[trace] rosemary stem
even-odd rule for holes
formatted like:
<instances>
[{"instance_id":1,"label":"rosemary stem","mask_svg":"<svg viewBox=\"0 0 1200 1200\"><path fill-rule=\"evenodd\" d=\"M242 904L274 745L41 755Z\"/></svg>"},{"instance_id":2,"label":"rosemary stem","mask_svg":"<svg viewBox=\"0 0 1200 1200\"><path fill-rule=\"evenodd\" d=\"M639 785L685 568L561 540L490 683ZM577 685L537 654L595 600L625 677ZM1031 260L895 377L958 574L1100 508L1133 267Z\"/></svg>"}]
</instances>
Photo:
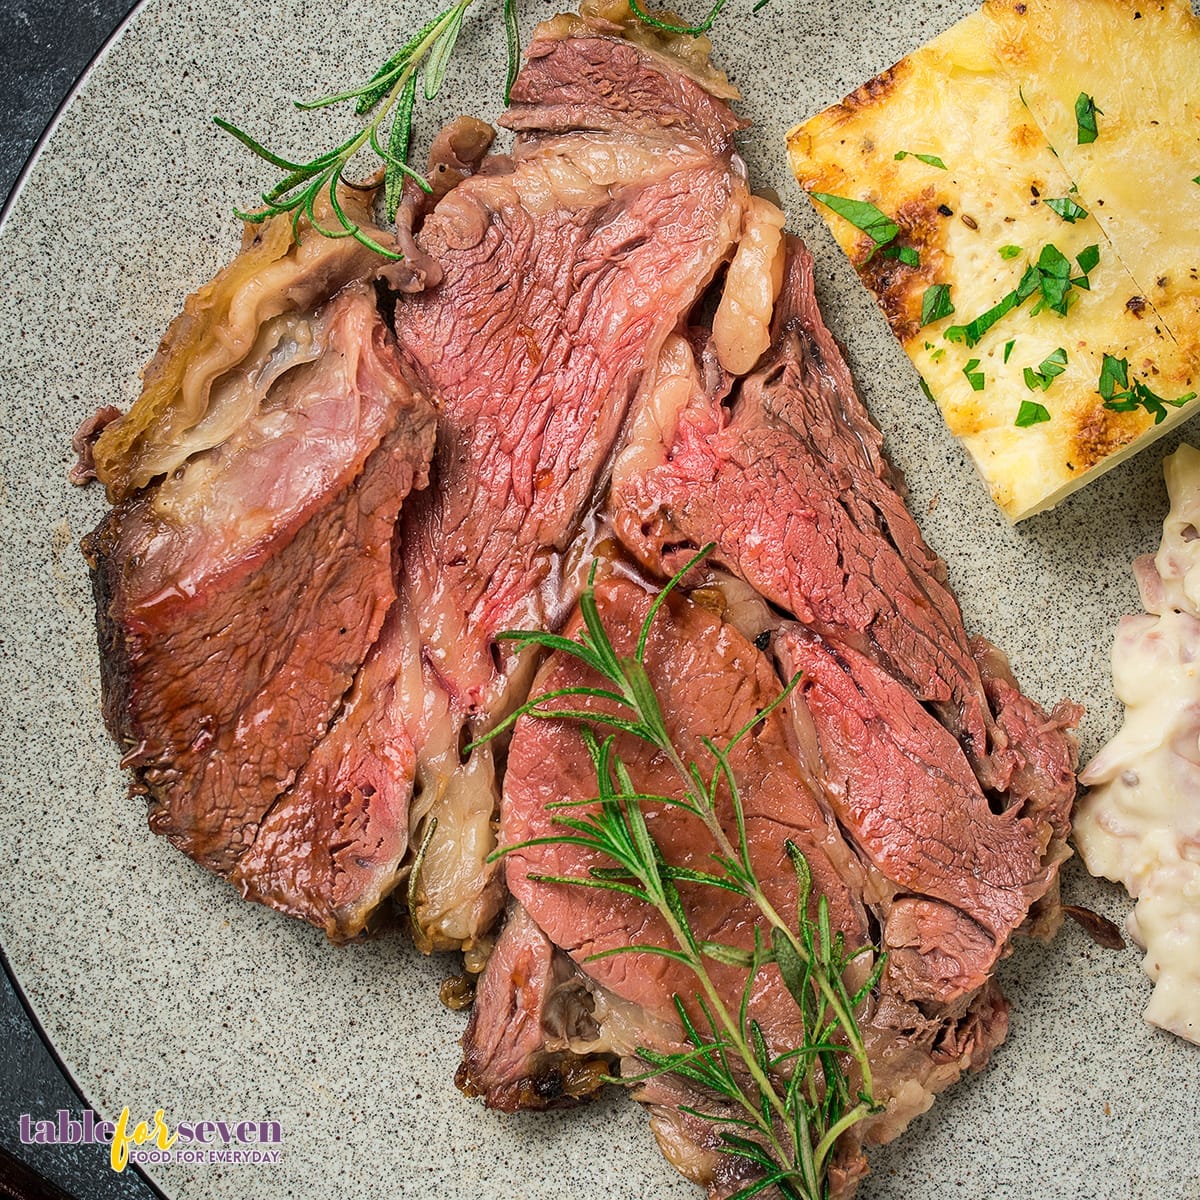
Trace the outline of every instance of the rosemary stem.
<instances>
[{"instance_id":1,"label":"rosemary stem","mask_svg":"<svg viewBox=\"0 0 1200 1200\"><path fill-rule=\"evenodd\" d=\"M677 922L666 902L655 905L666 921L680 949L692 959L688 964L703 989L709 1002L759 1090L776 1112L785 1127L790 1125L790 1116L785 1105L767 1074L763 1072L752 1049L745 1040L738 1021L734 1019L701 962L692 942ZM753 1117L761 1131L768 1137L781 1165L786 1169L789 1162L789 1155L778 1139L772 1124L763 1120L761 1111L739 1089L737 1099L744 1109Z\"/></svg>"},{"instance_id":2,"label":"rosemary stem","mask_svg":"<svg viewBox=\"0 0 1200 1200\"><path fill-rule=\"evenodd\" d=\"M476 0L461 0L458 4L446 12L415 48L405 67L377 109L372 119L355 138L346 157L346 162L370 140L372 134L376 132L392 109L409 78L418 68L432 47L456 18L465 12Z\"/></svg>"},{"instance_id":3,"label":"rosemary stem","mask_svg":"<svg viewBox=\"0 0 1200 1200\"><path fill-rule=\"evenodd\" d=\"M520 717L579 721L596 770L599 806L591 815L552 818L568 831L500 848L498 855L528 846L555 843L579 845L614 860L617 868L590 868L582 876L533 876L550 882L611 889L645 902L661 915L677 950L637 945L616 947L591 957L641 950L656 952L686 965L699 983L694 993L712 1034L700 1034L678 994L674 997L686 1037L708 1066L687 1066L693 1056L644 1051L656 1074L675 1070L723 1097L746 1118L712 1116L744 1127L751 1137L725 1132L728 1152L756 1162L763 1177L746 1192L752 1195L773 1183L792 1200L823 1200L830 1160L840 1136L874 1110L871 1069L853 1010L880 976L882 956L853 997L845 982L845 970L864 950L845 951L844 933L831 930L827 899L819 895L815 920L808 912L813 876L801 850L790 840L784 844L798 880L797 931L790 929L764 892L752 862L743 804L730 757L734 747L788 698L798 675L723 745L701 738L715 763L710 775L676 748L644 665L650 627L671 590L713 549L709 545L677 573L649 606L632 657L619 656L602 622L594 594L595 564L579 602L584 626L577 639L538 631L510 631L499 636L571 656L612 686L566 685L527 702L479 740L493 738ZM691 926L675 881L717 886L755 904L768 934L755 922L753 954L699 938ZM650 832L640 806L643 799L675 805L699 819L712 838L719 875L671 866ZM759 970L773 962L798 1007L804 1036L798 1046L775 1056L748 1007ZM613 745L621 734L634 737L658 752L682 784L681 796L642 795ZM705 965L705 958L749 968L737 1014L732 1013ZM727 788L737 831L736 844L717 813L721 789ZM563 697L588 696L615 706L616 711L551 704ZM843 1056L853 1059L861 1073L856 1106L845 1113L851 1095ZM607 737L600 743L591 727L607 727Z\"/></svg>"},{"instance_id":4,"label":"rosemary stem","mask_svg":"<svg viewBox=\"0 0 1200 1200\"><path fill-rule=\"evenodd\" d=\"M685 785L686 793L717 844L721 853L732 861L737 861L739 856L706 798L697 796L691 776L669 738L664 738L659 747ZM816 972L817 981L824 999L846 1033L851 1053L860 1070L863 1090L869 1095L873 1094L873 1083L869 1059L854 1021L841 1002L824 972ZM771 925L781 930L803 961L808 962L808 951L780 916L761 888L755 882L750 889L750 896ZM661 724L661 714L643 714L639 704L633 703L643 721L653 725L655 716Z\"/></svg>"},{"instance_id":5,"label":"rosemary stem","mask_svg":"<svg viewBox=\"0 0 1200 1200\"><path fill-rule=\"evenodd\" d=\"M756 1058L705 972L695 971L714 1007L728 1030L762 1094L766 1096L786 1127L791 1126L790 1115L772 1083L759 1067ZM706 798L697 796L691 776L671 741L665 738L660 748L685 785L687 795L723 854L731 861L737 861L739 856ZM805 1183L813 1197L817 1196L823 1160L842 1131L852 1126L867 1109L860 1104L852 1116L838 1122L814 1150L810 1138L795 1138L794 1150L799 1157ZM816 972L822 995L853 1041L850 1049L860 1068L867 1094L871 1094L871 1073L865 1050L857 1036L853 1020L848 1017L823 972ZM771 925L782 930L803 960L808 961L807 950L782 920L765 893L755 884L750 889L750 896ZM764 1129L785 1166L789 1156L778 1142L773 1129ZM762 1114L742 1097L742 1102L757 1118ZM668 920L676 937L680 937L668 912Z\"/></svg>"},{"instance_id":6,"label":"rosemary stem","mask_svg":"<svg viewBox=\"0 0 1200 1200\"><path fill-rule=\"evenodd\" d=\"M870 1107L861 1101L855 1108L851 1109L832 1125L816 1148L815 1155L816 1160L821 1163L830 1153L838 1138L847 1129L851 1127L870 1113Z\"/></svg>"}]
</instances>

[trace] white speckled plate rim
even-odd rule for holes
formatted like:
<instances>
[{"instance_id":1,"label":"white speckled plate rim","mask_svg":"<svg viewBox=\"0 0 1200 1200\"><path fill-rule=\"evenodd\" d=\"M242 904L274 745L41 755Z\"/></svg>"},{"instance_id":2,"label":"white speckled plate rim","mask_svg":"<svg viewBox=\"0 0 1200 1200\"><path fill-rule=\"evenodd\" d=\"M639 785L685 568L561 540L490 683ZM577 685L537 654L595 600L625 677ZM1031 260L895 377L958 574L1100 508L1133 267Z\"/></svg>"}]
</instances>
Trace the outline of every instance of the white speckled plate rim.
<instances>
[{"instance_id":1,"label":"white speckled plate rim","mask_svg":"<svg viewBox=\"0 0 1200 1200\"><path fill-rule=\"evenodd\" d=\"M338 949L307 928L250 905L147 832L142 802L131 799L99 717L99 679L89 590L77 540L100 516L102 497L67 486L70 433L88 410L135 397L138 372L185 296L232 254L238 233L229 211L269 182L255 163L205 120L218 112L295 149L304 129L342 130L337 117L288 114L286 101L370 69L431 6L274 0L249 20L233 0L146 0L82 80L25 173L0 229L0 432L4 456L0 490L0 660L5 713L0 738L0 942L33 1009L86 1096L104 1114L166 1112L170 1120L278 1119L284 1131L278 1166L176 1165L150 1171L170 1197L312 1197L392 1194L449 1197L696 1196L658 1155L639 1109L616 1094L580 1111L503 1118L457 1093L452 1082L464 1017L443 1010L435 994L453 961L424 959L395 939ZM1136 605L1128 561L1155 544L1164 503L1158 460L1181 439L1200 436L1195 421L1047 515L1010 529L918 390L911 366L785 170L782 133L967 13L966 0L777 1L753 19L746 3L717 30L717 56L741 85L754 129L745 150L755 181L778 189L793 227L815 249L820 301L912 491L912 504L931 543L946 557L970 627L1004 646L1027 690L1047 704L1068 693L1089 706L1081 737L1090 754L1117 722L1106 666L1114 621ZM1071 926L1049 947L1021 944L1001 972L1013 1005L1011 1036L985 1072L956 1086L896 1144L875 1152L863 1200L944 1200L971 1196L1193 1200L1200 1196L1200 1053L1141 1022L1149 987L1134 951L1102 952ZM502 34L473 17L425 135L454 110L496 115L503 72ZM1121 920L1125 898L1068 867L1069 897ZM523 8L526 31L555 6L536 0Z\"/></svg>"}]
</instances>

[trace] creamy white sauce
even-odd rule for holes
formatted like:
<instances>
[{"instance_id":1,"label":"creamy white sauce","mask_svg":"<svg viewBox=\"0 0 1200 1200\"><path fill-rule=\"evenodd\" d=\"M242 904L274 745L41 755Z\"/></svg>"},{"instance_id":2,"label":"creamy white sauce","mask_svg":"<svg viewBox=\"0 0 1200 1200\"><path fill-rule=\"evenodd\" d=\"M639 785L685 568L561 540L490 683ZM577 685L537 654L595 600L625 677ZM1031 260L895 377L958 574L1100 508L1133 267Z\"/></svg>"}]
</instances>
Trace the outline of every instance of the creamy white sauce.
<instances>
[{"instance_id":1,"label":"creamy white sauce","mask_svg":"<svg viewBox=\"0 0 1200 1200\"><path fill-rule=\"evenodd\" d=\"M1121 619L1112 655L1115 694L1126 707L1123 727L1082 772L1079 780L1092 789L1081 802L1075 818L1075 842L1090 872L1122 883L1138 902L1126 925L1130 934L1146 952L1142 967L1156 983L1146 1020L1200 1045L1200 534L1200 451L1185 444L1163 464L1171 503L1159 554L1134 564L1147 614Z\"/></svg>"}]
</instances>

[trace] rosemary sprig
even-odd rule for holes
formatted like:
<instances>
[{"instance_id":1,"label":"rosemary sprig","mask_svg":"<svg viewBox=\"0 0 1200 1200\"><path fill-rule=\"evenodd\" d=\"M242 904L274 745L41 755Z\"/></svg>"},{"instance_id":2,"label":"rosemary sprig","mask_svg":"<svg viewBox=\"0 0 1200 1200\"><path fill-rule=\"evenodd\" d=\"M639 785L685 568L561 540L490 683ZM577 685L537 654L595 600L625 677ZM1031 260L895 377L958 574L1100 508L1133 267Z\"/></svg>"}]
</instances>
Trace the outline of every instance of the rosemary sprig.
<instances>
[{"instance_id":1,"label":"rosemary sprig","mask_svg":"<svg viewBox=\"0 0 1200 1200\"><path fill-rule=\"evenodd\" d=\"M310 101L295 101L300 110L314 110L353 100L356 116L369 118L350 138L305 162L296 162L270 150L246 132L219 116L213 122L283 174L280 180L261 195L262 207L252 211L235 210L239 218L256 223L290 212L295 236L299 241L301 217L306 217L313 231L330 238L352 237L387 258L398 259L403 256L381 245L346 214L337 195L339 183L360 186L344 178L350 161L367 147L383 162L387 220L394 221L406 177L428 192L429 182L408 164L416 102L418 72L423 74L422 94L427 101L437 97L461 31L465 14L476 0L456 0L409 38L366 82ZM514 78L520 49L514 12L508 25L509 77ZM314 208L322 193L327 194L338 228L320 224ZM506 22L513 1L505 0Z\"/></svg>"},{"instance_id":2,"label":"rosemary sprig","mask_svg":"<svg viewBox=\"0 0 1200 1200\"><path fill-rule=\"evenodd\" d=\"M524 704L480 741L500 735L522 716L578 720L597 776L596 798L548 806L557 810L588 809L582 816L560 811L552 820L563 832L500 848L492 858L536 845L576 845L614 863L613 867L591 867L587 876L530 876L539 881L615 891L651 905L664 919L675 945L625 945L592 955L590 960L637 951L666 957L687 967L697 980L696 1004L704 1022L698 1026L679 995L673 998L690 1050L666 1054L641 1046L638 1052L651 1069L628 1083L671 1072L725 1099L737 1116L718 1116L689 1107L688 1112L721 1123L725 1152L752 1161L761 1176L730 1200L745 1200L774 1185L784 1196L810 1200L824 1198L829 1162L839 1136L874 1110L870 1061L856 1019L857 1010L878 982L884 961L881 954L865 983L851 995L843 979L849 965L874 947L847 950L842 932L833 930L825 896L818 897L816 919L809 914L813 878L803 854L790 839L784 846L797 874L798 898L794 926L780 915L762 889L752 863L741 798L730 756L737 744L788 697L798 675L722 747L703 739L713 764L707 776L699 763L684 761L670 737L644 663L647 641L659 607L688 571L713 549L702 550L657 596L641 626L634 656L618 655L601 620L594 596L595 564L580 602L584 626L577 640L539 631L514 631L500 635L517 643L570 654L612 686L554 689ZM680 882L723 889L753 901L764 919L754 930L754 950L698 938L678 889ZM641 805L647 801L684 809L702 823L717 846L713 873L670 865L650 833ZM772 1055L758 1022L748 1016L750 998L758 973L773 962L800 1012L803 1035L800 1045ZM654 747L670 762L682 785L682 797L639 794L615 746L615 731L600 740L593 727L627 733ZM706 970L706 958L748 971L737 1012L732 1012ZM618 707L615 714L571 707L573 696L603 699ZM723 787L732 807L736 838L729 838L717 810ZM861 1086L854 1094L843 1062L848 1055L856 1065Z\"/></svg>"},{"instance_id":3,"label":"rosemary sprig","mask_svg":"<svg viewBox=\"0 0 1200 1200\"><path fill-rule=\"evenodd\" d=\"M295 107L307 111L353 101L357 117L370 117L352 137L302 163L274 152L229 120L214 115L214 123L283 174L273 187L261 194L262 207L251 211L234 210L238 218L256 223L290 212L296 241L300 240L300 221L305 216L314 232L329 238L350 237L391 260L404 256L379 244L346 214L337 195L338 184L364 187L344 177L352 158L367 147L383 162L387 220L394 221L406 178L427 192L431 189L423 176L409 165L419 72L423 72L423 96L429 102L438 95L456 47L466 13L476 0L456 0L405 41L365 83L307 101L295 101ZM716 0L704 19L694 25L675 24L643 8L638 0L630 0L632 14L646 26L671 34L697 36L707 33L729 0ZM503 100L508 103L520 63L521 48L516 0L501 0L508 62ZM327 195L338 227L330 228L319 223L314 208L323 193ZM757 0L752 9L756 13L770 1Z\"/></svg>"}]
</instances>

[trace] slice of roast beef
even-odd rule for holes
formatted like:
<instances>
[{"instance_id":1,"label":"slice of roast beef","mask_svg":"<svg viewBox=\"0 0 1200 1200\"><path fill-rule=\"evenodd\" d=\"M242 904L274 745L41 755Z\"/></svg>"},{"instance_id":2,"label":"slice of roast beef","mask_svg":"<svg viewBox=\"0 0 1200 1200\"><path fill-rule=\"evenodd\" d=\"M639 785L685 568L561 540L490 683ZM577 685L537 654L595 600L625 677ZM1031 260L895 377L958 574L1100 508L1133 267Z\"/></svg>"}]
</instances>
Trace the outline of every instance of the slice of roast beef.
<instances>
[{"instance_id":1,"label":"slice of roast beef","mask_svg":"<svg viewBox=\"0 0 1200 1200\"><path fill-rule=\"evenodd\" d=\"M775 311L772 347L757 371L739 382L699 366L689 343L676 342L640 397L630 441L616 463L610 503L614 530L639 561L659 575L669 575L697 545L715 542L714 559L738 574L767 599L833 644L862 653L927 705L959 742L992 804L1033 814L1053 832L1057 843L1048 858L1060 858L1074 793L1075 745L1066 731L1078 712L1069 705L1048 716L1021 695L1000 655L981 639L969 640L940 559L929 549L904 504L901 483L883 455L882 440L859 400L842 356L815 306L809 253L792 238L783 288Z\"/></svg>"},{"instance_id":2,"label":"slice of roast beef","mask_svg":"<svg viewBox=\"0 0 1200 1200\"><path fill-rule=\"evenodd\" d=\"M1017 774L1026 774L1056 832L1064 829L1074 788L1062 765L1072 763L1073 748L1058 725L1041 730L994 712L941 561L926 545L904 503L902 484L882 453L882 439L858 397L848 369L815 304L810 255L791 238L783 289L775 309L772 348L756 372L738 383L730 400L685 363L672 371L674 400L645 396L656 415L635 423L639 436L617 463L610 502L616 534L644 565L666 576L698 545L715 542L714 560L731 568L771 601L831 641L855 646L928 703L961 743L982 784L989 792L1007 794ZM1001 704L1019 695L1015 690L992 693Z\"/></svg>"},{"instance_id":3,"label":"slice of roast beef","mask_svg":"<svg viewBox=\"0 0 1200 1200\"><path fill-rule=\"evenodd\" d=\"M714 76L702 79L679 59L621 37L597 36L586 28L575 27L562 36L557 28L544 26L528 51L526 65L511 89L510 108L502 123L508 128L529 134L561 133L590 130L650 136L663 145L680 139L696 140L718 154L732 151L732 134L745 126L726 103L735 93L728 89L713 88Z\"/></svg>"},{"instance_id":4,"label":"slice of roast beef","mask_svg":"<svg viewBox=\"0 0 1200 1200\"><path fill-rule=\"evenodd\" d=\"M570 1049L572 1040L593 1040L596 1032L590 996L574 963L555 947L519 903L510 902L503 929L480 980L471 1017L463 1039L464 1057L456 1075L456 1084L468 1095L484 1097L488 1107L508 1112L565 1106L590 1096L601 1086L609 1064L602 1056L577 1054Z\"/></svg>"},{"instance_id":5,"label":"slice of roast beef","mask_svg":"<svg viewBox=\"0 0 1200 1200\"><path fill-rule=\"evenodd\" d=\"M393 604L336 718L298 772L295 781L262 819L253 843L237 863L230 880L248 897L324 928L331 940L345 941L361 933L382 899L396 887L408 848L409 814L415 770L415 753L410 732L411 715L420 705L405 688L404 666L408 652L406 620L400 607Z\"/></svg>"},{"instance_id":6,"label":"slice of roast beef","mask_svg":"<svg viewBox=\"0 0 1200 1200\"><path fill-rule=\"evenodd\" d=\"M666 1022L676 1021L674 995L694 1009L695 979L684 965L655 955L634 952L588 962L589 956L637 941L672 946L671 932L663 919L638 901L619 893L536 882L537 875L586 877L591 867L610 865L576 844L553 844L516 849L504 858L508 888L547 936L605 988ZM801 779L782 714L776 711L733 749L729 760L739 784L751 859L761 885L778 912L795 912L798 882L784 846L790 838L808 858L817 893L826 897L834 927L855 947L869 940L866 916L860 900L862 873L833 822ZM779 694L782 686L766 657L716 613L674 595L660 611L647 642L646 671L657 693L669 734L682 757L714 768L704 737L722 746ZM587 799L595 794L595 772L577 724L522 718L509 749L501 827L501 841L509 846L555 833L553 803ZM760 912L750 900L705 885L678 884L696 936L751 950ZM707 871L718 846L697 817L673 806L649 801L642 806L657 842L672 865ZM596 604L619 655L633 654L638 630L655 597L639 584L617 576L596 586ZM775 968L767 968L755 989L748 1009L776 1050L796 1045L798 1013ZM616 745L640 794L682 797L683 784L666 758L630 735L619 735ZM576 686L604 686L576 660L559 655L537 676L532 694ZM745 970L716 961L709 969L723 995L737 1008ZM728 837L737 843L732 801L723 793L717 808ZM609 702L582 697L582 709L615 712Z\"/></svg>"},{"instance_id":7,"label":"slice of roast beef","mask_svg":"<svg viewBox=\"0 0 1200 1200\"><path fill-rule=\"evenodd\" d=\"M775 639L775 650L788 674L801 673L797 692L816 730L819 761L810 764L841 824L874 867L899 889L889 906L883 930L889 973L898 992L908 999L946 1003L982 987L1011 936L1049 886L1059 862L1045 855L1053 830L1043 821L1021 814L1019 806L994 814L956 740L901 683L850 646L833 647L817 635L793 626Z\"/></svg>"},{"instance_id":8,"label":"slice of roast beef","mask_svg":"<svg viewBox=\"0 0 1200 1200\"><path fill-rule=\"evenodd\" d=\"M746 195L743 169L734 163L731 133L739 124L725 106L645 52L616 39L594 37L536 42L513 90L522 130L508 170L478 173L450 191L424 223L419 242L442 266L442 284L396 305L396 336L439 402L436 485L404 518L414 533L404 569L418 600L433 607L421 620L434 668L464 710L476 709L496 686L492 636L513 619L526 623L553 615L540 587L576 531L643 372L733 248ZM572 126L544 95L553 69L573 71L585 51L595 70L578 81L591 106L580 101ZM639 64L658 124L627 110L627 73ZM687 99L725 121L691 122ZM608 114L603 130L593 109ZM550 102L543 125L536 115Z\"/></svg>"},{"instance_id":9,"label":"slice of roast beef","mask_svg":"<svg viewBox=\"0 0 1200 1200\"><path fill-rule=\"evenodd\" d=\"M106 724L127 752L123 760L150 801L150 825L208 868L227 875L253 841L260 819L292 784L327 730L394 600L393 541L398 509L412 488L424 485L433 439L433 410L406 375L367 287L348 289L321 310L292 320L286 346L274 338L242 370L257 386L269 375L264 397L229 438L189 459L159 483L121 503L85 541L97 595Z\"/></svg>"},{"instance_id":10,"label":"slice of roast beef","mask_svg":"<svg viewBox=\"0 0 1200 1200\"><path fill-rule=\"evenodd\" d=\"M557 628L578 594L564 556L598 494L631 398L662 345L733 250L748 192L731 137L740 124L728 107L656 52L589 31L573 37L537 36L513 89L513 108L504 122L520 130L511 157L487 161L445 195L424 220L417 243L441 267L440 283L397 302L396 337L436 400L439 416L433 487L404 509L401 597L419 625L419 659L431 708L414 734L418 758L413 840L421 842L436 819L416 889L415 923L429 946L464 945L495 919L502 899L486 858L494 844L491 826L498 795L488 748L462 758L462 744L497 718L528 681L495 634L514 627Z\"/></svg>"}]
</instances>

